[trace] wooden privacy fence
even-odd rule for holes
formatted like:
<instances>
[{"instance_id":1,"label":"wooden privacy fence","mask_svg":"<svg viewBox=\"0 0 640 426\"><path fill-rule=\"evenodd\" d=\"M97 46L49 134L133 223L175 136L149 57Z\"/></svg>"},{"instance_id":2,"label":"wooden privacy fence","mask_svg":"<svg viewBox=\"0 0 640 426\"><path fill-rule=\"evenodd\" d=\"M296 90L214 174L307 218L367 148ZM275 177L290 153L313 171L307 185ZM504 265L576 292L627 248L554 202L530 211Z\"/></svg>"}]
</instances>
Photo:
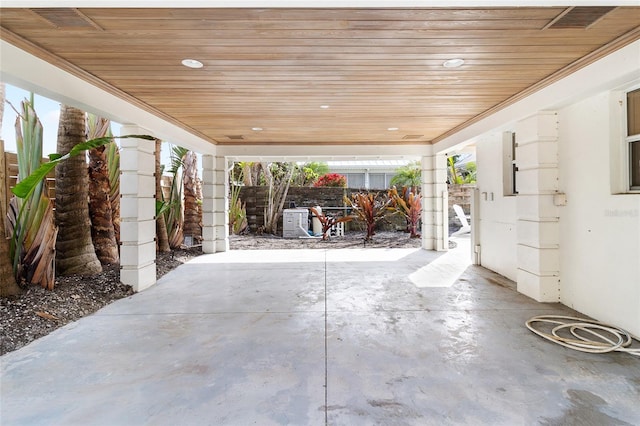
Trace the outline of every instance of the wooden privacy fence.
<instances>
[{"instance_id":1,"label":"wooden privacy fence","mask_svg":"<svg viewBox=\"0 0 640 426\"><path fill-rule=\"evenodd\" d=\"M11 190L17 182L18 170L17 153L4 152L2 139L0 142L0 182L2 185L0 188L0 213L3 218L7 212L6 208L13 195ZM46 179L47 193L49 197L55 205L55 169L48 174ZM166 199L168 199L172 178L169 176L163 176L161 183L163 193ZM49 161L45 157L43 161Z\"/></svg>"},{"instance_id":2,"label":"wooden privacy fence","mask_svg":"<svg viewBox=\"0 0 640 426\"><path fill-rule=\"evenodd\" d=\"M2 157L0 167L2 169L0 177L3 183L1 202L3 203L2 208L2 213L6 213L6 207L13 195L11 189L16 185L18 174L18 166L17 153L2 152ZM47 195L55 204L55 171L51 171L47 176L46 179ZM43 161L48 161L48 159L43 159Z\"/></svg>"}]
</instances>

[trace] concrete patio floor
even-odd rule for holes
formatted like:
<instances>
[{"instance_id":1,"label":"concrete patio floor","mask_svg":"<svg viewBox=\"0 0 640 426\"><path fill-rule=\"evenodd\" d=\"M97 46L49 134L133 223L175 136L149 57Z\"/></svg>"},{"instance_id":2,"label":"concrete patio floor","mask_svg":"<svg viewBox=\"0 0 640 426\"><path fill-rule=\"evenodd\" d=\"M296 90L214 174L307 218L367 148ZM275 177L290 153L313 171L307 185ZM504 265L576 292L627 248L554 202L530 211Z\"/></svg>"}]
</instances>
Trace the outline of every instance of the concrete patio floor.
<instances>
[{"instance_id":1,"label":"concrete patio floor","mask_svg":"<svg viewBox=\"0 0 640 426\"><path fill-rule=\"evenodd\" d=\"M438 425L609 425L640 424L640 361L629 354L592 355L569 350L540 339L524 327L525 320L539 314L575 314L558 304L541 304L515 292L511 281L480 267L461 265L455 251L445 254L413 249L347 249L343 250L239 251L200 256L163 277L155 287L113 304L1 358L1 425ZM457 271L465 271L456 281L441 278Z\"/></svg>"}]
</instances>

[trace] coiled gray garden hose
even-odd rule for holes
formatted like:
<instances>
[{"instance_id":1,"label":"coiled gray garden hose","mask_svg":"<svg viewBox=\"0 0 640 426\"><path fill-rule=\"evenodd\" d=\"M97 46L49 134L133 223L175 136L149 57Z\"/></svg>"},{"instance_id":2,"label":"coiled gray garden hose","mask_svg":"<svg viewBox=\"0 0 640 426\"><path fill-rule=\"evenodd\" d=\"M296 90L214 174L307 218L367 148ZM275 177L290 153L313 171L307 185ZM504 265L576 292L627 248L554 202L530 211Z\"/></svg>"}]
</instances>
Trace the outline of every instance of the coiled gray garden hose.
<instances>
[{"instance_id":1,"label":"coiled gray garden hose","mask_svg":"<svg viewBox=\"0 0 640 426\"><path fill-rule=\"evenodd\" d=\"M616 351L628 353L635 356L640 356L640 348L629 348L633 341L631 335L626 331L600 322L587 319L567 316L543 315L530 318L525 324L529 330L546 339L568 348L589 353L606 353ZM541 324L551 324L551 332L544 332L539 329ZM538 324L537 328L532 324ZM562 331L565 336L560 335Z\"/></svg>"}]
</instances>

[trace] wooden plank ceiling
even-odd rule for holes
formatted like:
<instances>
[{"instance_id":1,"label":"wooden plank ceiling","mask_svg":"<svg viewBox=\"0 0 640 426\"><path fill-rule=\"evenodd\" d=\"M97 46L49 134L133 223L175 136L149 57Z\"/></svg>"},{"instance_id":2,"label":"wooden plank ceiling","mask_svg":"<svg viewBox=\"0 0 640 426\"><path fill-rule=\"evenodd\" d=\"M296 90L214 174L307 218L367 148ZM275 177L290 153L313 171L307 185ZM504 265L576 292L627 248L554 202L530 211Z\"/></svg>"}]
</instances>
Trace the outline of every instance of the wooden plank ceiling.
<instances>
[{"instance_id":1,"label":"wooden plank ceiling","mask_svg":"<svg viewBox=\"0 0 640 426\"><path fill-rule=\"evenodd\" d=\"M386 144L431 143L632 41L640 38L640 7L596 8L526 7L519 8L349 9L121 9L113 8L53 9L0 9L1 38L91 81L102 85L216 144ZM192 70L180 64L186 58L202 61L204 67ZM456 69L443 67L444 60L461 57L465 63Z\"/></svg>"}]
</instances>

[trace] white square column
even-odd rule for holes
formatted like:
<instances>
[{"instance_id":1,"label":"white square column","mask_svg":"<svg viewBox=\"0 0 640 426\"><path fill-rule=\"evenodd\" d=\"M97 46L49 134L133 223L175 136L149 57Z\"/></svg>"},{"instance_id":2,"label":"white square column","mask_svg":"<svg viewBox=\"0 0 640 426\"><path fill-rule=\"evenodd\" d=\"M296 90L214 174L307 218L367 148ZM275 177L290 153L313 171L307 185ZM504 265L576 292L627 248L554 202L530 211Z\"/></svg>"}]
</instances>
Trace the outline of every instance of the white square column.
<instances>
[{"instance_id":1,"label":"white square column","mask_svg":"<svg viewBox=\"0 0 640 426\"><path fill-rule=\"evenodd\" d=\"M229 250L228 229L228 198L227 161L224 157L209 155L203 155L202 159L203 167L203 185L202 189L203 199L203 253L209 253L223 252Z\"/></svg>"},{"instance_id":2,"label":"white square column","mask_svg":"<svg viewBox=\"0 0 640 426\"><path fill-rule=\"evenodd\" d=\"M516 130L517 197L517 290L522 293L540 302L558 302L560 298L559 231L559 218L558 207L554 205L554 196L558 191L558 117L556 112L540 112L535 115L517 123Z\"/></svg>"},{"instance_id":3,"label":"white square column","mask_svg":"<svg viewBox=\"0 0 640 426\"><path fill-rule=\"evenodd\" d=\"M131 285L134 291L138 292L156 283L155 204L155 158L154 154L155 142L150 140L128 138L121 140L120 162L121 224L120 280L124 284ZM148 134L147 130L134 125L123 125L121 131L121 135L141 135Z\"/></svg>"},{"instance_id":4,"label":"white square column","mask_svg":"<svg viewBox=\"0 0 640 426\"><path fill-rule=\"evenodd\" d=\"M422 169L422 247L428 250L447 251L448 245L448 205L446 158L445 154L438 154L422 157L421 165Z\"/></svg>"}]
</instances>

